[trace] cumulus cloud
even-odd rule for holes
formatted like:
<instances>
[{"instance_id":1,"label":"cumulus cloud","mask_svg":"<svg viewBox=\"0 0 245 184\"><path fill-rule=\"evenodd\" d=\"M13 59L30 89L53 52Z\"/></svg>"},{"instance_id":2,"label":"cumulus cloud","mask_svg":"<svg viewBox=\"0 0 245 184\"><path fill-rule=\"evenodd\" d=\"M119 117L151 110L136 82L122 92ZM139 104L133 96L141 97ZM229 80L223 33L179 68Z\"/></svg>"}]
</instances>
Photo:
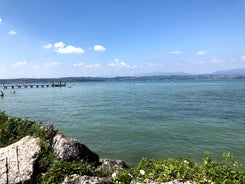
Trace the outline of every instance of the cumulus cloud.
<instances>
[{"instance_id":1,"label":"cumulus cloud","mask_svg":"<svg viewBox=\"0 0 245 184\"><path fill-rule=\"evenodd\" d=\"M112 67L117 67L126 66L127 68L127 64L124 62L120 62L118 58L116 58L115 57L114 62L107 64ZM129 65L128 66L129 68Z\"/></svg>"},{"instance_id":2,"label":"cumulus cloud","mask_svg":"<svg viewBox=\"0 0 245 184\"><path fill-rule=\"evenodd\" d=\"M57 42L54 44L54 48L57 53L66 54L72 54L70 53L78 54L83 54L85 51L83 49L79 47L75 47L71 45L67 45L66 47L65 43L61 42Z\"/></svg>"},{"instance_id":3,"label":"cumulus cloud","mask_svg":"<svg viewBox=\"0 0 245 184\"><path fill-rule=\"evenodd\" d=\"M197 51L196 54L199 55L206 55L208 53L206 51L200 50L201 51Z\"/></svg>"},{"instance_id":4,"label":"cumulus cloud","mask_svg":"<svg viewBox=\"0 0 245 184\"><path fill-rule=\"evenodd\" d=\"M116 59L115 57L114 62L108 64L108 66L113 67L120 67L133 68L137 68L137 65L133 65L133 66L127 64L126 62L122 61L120 61L117 57Z\"/></svg>"},{"instance_id":5,"label":"cumulus cloud","mask_svg":"<svg viewBox=\"0 0 245 184\"><path fill-rule=\"evenodd\" d=\"M7 33L10 35L16 35L17 34L16 31L12 30L11 30Z\"/></svg>"},{"instance_id":6,"label":"cumulus cloud","mask_svg":"<svg viewBox=\"0 0 245 184\"><path fill-rule=\"evenodd\" d=\"M173 55L179 55L184 53L181 51L170 51L170 54Z\"/></svg>"},{"instance_id":7,"label":"cumulus cloud","mask_svg":"<svg viewBox=\"0 0 245 184\"><path fill-rule=\"evenodd\" d=\"M53 45L50 43L45 45L42 47L46 49L51 49Z\"/></svg>"},{"instance_id":8,"label":"cumulus cloud","mask_svg":"<svg viewBox=\"0 0 245 184\"><path fill-rule=\"evenodd\" d=\"M54 45L54 47L58 49L59 48L64 48L65 44L65 42L64 44L61 40L61 42L56 42Z\"/></svg>"},{"instance_id":9,"label":"cumulus cloud","mask_svg":"<svg viewBox=\"0 0 245 184\"><path fill-rule=\"evenodd\" d=\"M102 52L106 51L106 48L104 46L100 45L94 45L93 48L94 51Z\"/></svg>"},{"instance_id":10,"label":"cumulus cloud","mask_svg":"<svg viewBox=\"0 0 245 184\"><path fill-rule=\"evenodd\" d=\"M19 61L21 62L17 62L11 65L14 67L20 67L28 64L27 63L26 61Z\"/></svg>"},{"instance_id":11,"label":"cumulus cloud","mask_svg":"<svg viewBox=\"0 0 245 184\"><path fill-rule=\"evenodd\" d=\"M243 56L241 56L241 60L245 60L245 55Z\"/></svg>"},{"instance_id":12,"label":"cumulus cloud","mask_svg":"<svg viewBox=\"0 0 245 184\"><path fill-rule=\"evenodd\" d=\"M84 63L77 63L72 65L75 67L79 67L90 68L98 68L103 67L99 64L92 64L88 65Z\"/></svg>"},{"instance_id":13,"label":"cumulus cloud","mask_svg":"<svg viewBox=\"0 0 245 184\"><path fill-rule=\"evenodd\" d=\"M61 42L57 42L53 44L49 43L43 46L44 49L49 49L54 48L54 51L61 54L83 54L85 52L82 48L78 47L75 47L71 45L66 45L64 42L60 41Z\"/></svg>"}]
</instances>

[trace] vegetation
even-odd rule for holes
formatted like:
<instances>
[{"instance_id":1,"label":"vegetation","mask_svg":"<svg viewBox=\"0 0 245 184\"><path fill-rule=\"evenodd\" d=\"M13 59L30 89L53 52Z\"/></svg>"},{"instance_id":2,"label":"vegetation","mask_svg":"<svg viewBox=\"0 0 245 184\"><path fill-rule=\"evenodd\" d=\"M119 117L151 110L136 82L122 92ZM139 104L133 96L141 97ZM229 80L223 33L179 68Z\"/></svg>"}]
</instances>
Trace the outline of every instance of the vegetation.
<instances>
[{"instance_id":1,"label":"vegetation","mask_svg":"<svg viewBox=\"0 0 245 184\"><path fill-rule=\"evenodd\" d=\"M115 172L113 175L114 182L129 183L132 181L139 181L143 183L148 183L152 181L159 182L170 181L174 180L195 182L202 183L219 183L226 184L235 183L239 184L245 181L245 174L243 171L239 171L238 167L239 167L238 163L232 160L232 156L228 153L223 155L225 159L224 163L219 163L210 158L210 154L206 153L203 159L203 162L199 164L191 161L187 159L181 159L179 158L175 159L171 158L167 160L161 160L145 159L143 158L135 168L133 168L119 172Z\"/></svg>"},{"instance_id":2,"label":"vegetation","mask_svg":"<svg viewBox=\"0 0 245 184\"><path fill-rule=\"evenodd\" d=\"M36 165L38 173L36 173L35 178L35 183L49 184L54 183L59 183L67 176L74 174L94 176L106 176L104 173L100 172L97 168L92 165L82 161L83 160L76 160L72 162L69 162L58 159L53 153L51 147L52 143L52 139L57 131L52 124L47 129L40 123L36 123L32 121L24 119L12 117L7 116L4 112L0 112L0 148L7 146L15 142L28 135L35 137L40 137L41 152L38 160Z\"/></svg>"},{"instance_id":3,"label":"vegetation","mask_svg":"<svg viewBox=\"0 0 245 184\"><path fill-rule=\"evenodd\" d=\"M47 128L43 127L41 123L37 123L24 119L7 116L4 112L0 112L0 147L4 147L17 141L27 135L28 135L40 138L41 152L37 165L39 173L36 173L35 178L35 183L49 184L54 183L60 183L65 177L73 174L106 177L110 177L113 184L114 183L129 183L133 181L138 182L147 183L152 181L161 182L174 180L195 182L202 183L219 183L223 184L238 183L245 183L245 173L240 164L234 161L232 155L229 153L224 153L222 162L215 162L208 153L205 153L204 157L201 163L195 163L188 159L176 158L172 158L165 160L158 159L156 160L143 158L137 166L120 171L116 171L113 173L103 173L98 166L98 168L79 159L71 162L60 160L51 152L51 141L57 130L51 125Z\"/></svg>"}]
</instances>

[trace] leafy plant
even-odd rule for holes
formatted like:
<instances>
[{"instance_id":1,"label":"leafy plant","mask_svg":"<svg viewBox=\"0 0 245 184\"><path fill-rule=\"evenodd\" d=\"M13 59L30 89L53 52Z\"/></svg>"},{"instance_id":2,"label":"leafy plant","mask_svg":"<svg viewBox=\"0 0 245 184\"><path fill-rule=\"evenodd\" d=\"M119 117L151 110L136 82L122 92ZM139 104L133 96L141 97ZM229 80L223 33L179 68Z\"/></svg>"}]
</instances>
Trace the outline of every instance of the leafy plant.
<instances>
[{"instance_id":1,"label":"leafy plant","mask_svg":"<svg viewBox=\"0 0 245 184\"><path fill-rule=\"evenodd\" d=\"M42 183L50 183L49 181L53 181L51 183L60 183L64 178L73 174L84 175L88 175L93 176L95 169L94 167L86 163L81 160L76 160L72 162L61 160L56 159L50 166L50 167L43 177L42 178Z\"/></svg>"},{"instance_id":2,"label":"leafy plant","mask_svg":"<svg viewBox=\"0 0 245 184\"><path fill-rule=\"evenodd\" d=\"M171 158L167 160L163 160L159 159L158 160L150 159L142 159L136 167L126 170L114 173L113 178L114 182L129 183L133 181L138 182L148 183L152 181L158 182L173 181L171 180L188 181L202 183L223 183L221 184L240 183L245 182L245 172L239 171L237 162L231 160L232 157L230 153L224 154L225 158L225 163L219 163L215 161L211 158L209 153L206 153L203 158L203 162L199 164L191 161L187 159L177 158L178 159Z\"/></svg>"},{"instance_id":3,"label":"leafy plant","mask_svg":"<svg viewBox=\"0 0 245 184\"><path fill-rule=\"evenodd\" d=\"M4 147L15 142L28 135L30 135L36 137L42 137L45 135L45 131L41 129L41 123L36 123L32 121L24 119L12 117L7 116L4 112L0 112L0 147Z\"/></svg>"}]
</instances>

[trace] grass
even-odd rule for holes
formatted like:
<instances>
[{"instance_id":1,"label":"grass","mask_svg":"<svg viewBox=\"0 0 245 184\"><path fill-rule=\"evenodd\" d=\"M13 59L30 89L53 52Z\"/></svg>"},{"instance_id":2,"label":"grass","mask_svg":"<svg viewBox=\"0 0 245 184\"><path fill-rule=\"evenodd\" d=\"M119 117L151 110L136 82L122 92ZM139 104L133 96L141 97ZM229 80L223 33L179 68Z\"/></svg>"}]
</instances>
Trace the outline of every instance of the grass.
<instances>
[{"instance_id":1,"label":"grass","mask_svg":"<svg viewBox=\"0 0 245 184\"><path fill-rule=\"evenodd\" d=\"M147 183L153 181L160 183L161 182L175 180L203 183L238 184L245 183L245 173L240 164L235 161L230 153L223 153L223 161L217 162L211 158L209 153L206 152L201 163L195 163L188 159L180 158L170 158L166 160L158 159L148 159L142 158L138 165L134 167L120 171L111 172L107 173L103 173L100 168L78 159L71 162L60 160L53 153L51 147L53 137L57 131L52 125L46 128L42 124L25 119L7 116L4 112L0 112L0 148L7 146L15 142L28 135L40 138L41 152L36 164L36 169L39 173L35 173L34 181L31 183L42 184L61 183L64 178L73 174L94 176L111 178L111 183L123 183L138 182Z\"/></svg>"}]
</instances>

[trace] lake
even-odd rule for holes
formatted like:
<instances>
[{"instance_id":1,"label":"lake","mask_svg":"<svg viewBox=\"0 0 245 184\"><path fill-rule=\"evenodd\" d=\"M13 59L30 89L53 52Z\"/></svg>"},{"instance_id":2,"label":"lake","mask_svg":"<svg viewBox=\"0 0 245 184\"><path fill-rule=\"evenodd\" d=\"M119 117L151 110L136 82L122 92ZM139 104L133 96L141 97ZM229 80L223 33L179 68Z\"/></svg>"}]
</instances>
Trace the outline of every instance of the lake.
<instances>
[{"instance_id":1,"label":"lake","mask_svg":"<svg viewBox=\"0 0 245 184\"><path fill-rule=\"evenodd\" d=\"M139 81L105 82L92 82L68 83L67 87L57 88L29 88L15 89L16 94L11 94L12 89L4 89L5 96L0 99L0 110L5 111L8 115L26 118L41 122L45 125L52 123L67 135L78 140L100 155L101 158L121 159L130 165L135 165L142 157L151 158L188 157L195 161L201 161L205 151L210 152L213 157L219 160L223 152L231 152L235 159L241 163L245 163L245 79L235 80L192 80L164 81Z\"/></svg>"}]
</instances>

